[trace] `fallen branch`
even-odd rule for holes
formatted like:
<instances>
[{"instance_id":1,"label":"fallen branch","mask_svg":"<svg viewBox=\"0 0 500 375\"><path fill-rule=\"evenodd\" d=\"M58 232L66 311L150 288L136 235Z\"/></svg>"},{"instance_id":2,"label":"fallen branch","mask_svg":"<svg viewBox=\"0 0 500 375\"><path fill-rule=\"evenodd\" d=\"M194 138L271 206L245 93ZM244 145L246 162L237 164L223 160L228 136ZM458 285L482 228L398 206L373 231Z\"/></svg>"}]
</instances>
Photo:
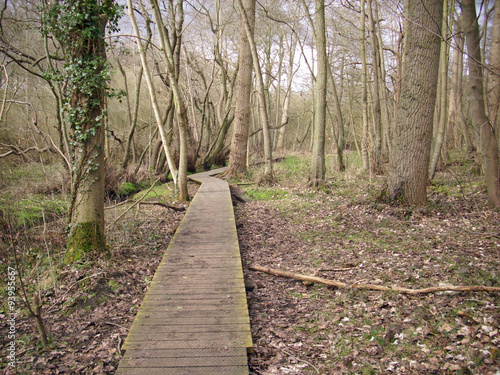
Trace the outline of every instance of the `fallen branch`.
<instances>
[{"instance_id":1,"label":"fallen branch","mask_svg":"<svg viewBox=\"0 0 500 375\"><path fill-rule=\"evenodd\" d=\"M257 265L250 265L249 269L266 273L282 277L291 278L297 280L323 284L339 288L346 289L352 288L385 291L396 291L402 293L415 295L418 294L425 294L444 291L455 291L459 292L464 291L472 291L477 292L481 291L492 292L500 292L500 287L474 286L453 286L451 285L432 287L420 289L413 289L395 286L384 286L369 284L364 284L355 282L351 284L345 283L339 281L304 275L294 273L270 268Z\"/></svg>"},{"instance_id":2,"label":"fallen branch","mask_svg":"<svg viewBox=\"0 0 500 375\"><path fill-rule=\"evenodd\" d=\"M141 205L156 205L167 208L177 211L185 211L185 207L181 207L162 202L158 201L137 201L132 199L128 199L124 201L116 204L117 205L105 207L107 208L105 209L111 209L124 205L128 203L137 203L137 202Z\"/></svg>"},{"instance_id":3,"label":"fallen branch","mask_svg":"<svg viewBox=\"0 0 500 375\"><path fill-rule=\"evenodd\" d=\"M161 178L157 178L157 179L146 192L142 197L140 200L134 201L134 203L113 221L107 228L108 229L111 227L120 219L134 207L142 201L149 193L155 186L156 184L160 179Z\"/></svg>"},{"instance_id":4,"label":"fallen branch","mask_svg":"<svg viewBox=\"0 0 500 375\"><path fill-rule=\"evenodd\" d=\"M140 205L156 205L167 208L177 211L185 211L185 207L181 207L173 205L158 201L143 201L145 202L140 202Z\"/></svg>"}]
</instances>

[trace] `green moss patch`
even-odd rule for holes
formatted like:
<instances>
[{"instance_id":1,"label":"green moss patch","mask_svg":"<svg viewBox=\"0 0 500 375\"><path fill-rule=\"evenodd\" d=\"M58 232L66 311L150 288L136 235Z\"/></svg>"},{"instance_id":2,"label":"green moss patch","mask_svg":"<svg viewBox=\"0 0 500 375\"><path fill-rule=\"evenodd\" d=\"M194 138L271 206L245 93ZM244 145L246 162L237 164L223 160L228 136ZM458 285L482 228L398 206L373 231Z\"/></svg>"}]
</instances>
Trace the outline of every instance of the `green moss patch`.
<instances>
[{"instance_id":1,"label":"green moss patch","mask_svg":"<svg viewBox=\"0 0 500 375\"><path fill-rule=\"evenodd\" d=\"M101 254L107 252L104 235L101 231L97 222L91 221L90 222L78 223L72 227L68 240L67 250L64 262L68 264L74 263L80 260L85 256L94 252Z\"/></svg>"}]
</instances>

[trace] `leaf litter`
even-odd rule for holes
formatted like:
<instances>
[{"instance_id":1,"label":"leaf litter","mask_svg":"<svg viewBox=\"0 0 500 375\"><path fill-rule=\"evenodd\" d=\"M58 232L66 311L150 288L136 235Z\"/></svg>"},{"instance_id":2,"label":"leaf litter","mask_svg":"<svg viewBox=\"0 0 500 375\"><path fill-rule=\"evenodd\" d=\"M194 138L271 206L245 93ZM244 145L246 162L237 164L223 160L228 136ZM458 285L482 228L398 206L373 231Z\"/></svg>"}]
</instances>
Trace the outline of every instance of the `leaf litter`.
<instances>
[{"instance_id":1,"label":"leaf litter","mask_svg":"<svg viewBox=\"0 0 500 375\"><path fill-rule=\"evenodd\" d=\"M254 349L249 361L252 374L444 374L452 373L497 375L500 371L500 297L498 293L442 292L417 296L353 289L337 289L317 284L312 285L249 270L248 266L252 264L351 283L365 283L420 288L443 285L475 285L500 286L500 232L498 228L500 213L489 210L484 196L470 201L450 196L431 196L431 203L436 207L420 210L375 203L360 190L352 194L333 193L329 191L313 192L306 187L276 185L273 189L284 190L279 199L249 202L237 205L235 210L245 276L258 286L248 293Z\"/></svg>"}]
</instances>

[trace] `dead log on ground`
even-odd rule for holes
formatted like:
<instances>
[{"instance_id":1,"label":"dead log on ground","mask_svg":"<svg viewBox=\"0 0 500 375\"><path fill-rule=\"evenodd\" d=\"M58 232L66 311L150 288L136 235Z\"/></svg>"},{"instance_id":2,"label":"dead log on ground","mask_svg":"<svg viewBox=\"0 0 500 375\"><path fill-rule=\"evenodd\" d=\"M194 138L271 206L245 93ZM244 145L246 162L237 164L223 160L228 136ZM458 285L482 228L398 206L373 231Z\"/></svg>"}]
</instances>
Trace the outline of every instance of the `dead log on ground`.
<instances>
[{"instance_id":1,"label":"dead log on ground","mask_svg":"<svg viewBox=\"0 0 500 375\"><path fill-rule=\"evenodd\" d=\"M471 291L478 292L482 291L489 292L500 292L500 287L474 286L457 286L449 285L425 288L421 289L413 289L395 286L385 286L369 284L364 284L355 282L351 284L323 278L297 274L291 272L274 269L257 265L250 265L248 269L263 272L277 276L295 279L295 280L304 281L323 284L343 289L348 289L352 288L372 290L383 291L394 291L402 293L415 295L418 294L425 294L446 291L455 291L459 292L464 291Z\"/></svg>"}]
</instances>

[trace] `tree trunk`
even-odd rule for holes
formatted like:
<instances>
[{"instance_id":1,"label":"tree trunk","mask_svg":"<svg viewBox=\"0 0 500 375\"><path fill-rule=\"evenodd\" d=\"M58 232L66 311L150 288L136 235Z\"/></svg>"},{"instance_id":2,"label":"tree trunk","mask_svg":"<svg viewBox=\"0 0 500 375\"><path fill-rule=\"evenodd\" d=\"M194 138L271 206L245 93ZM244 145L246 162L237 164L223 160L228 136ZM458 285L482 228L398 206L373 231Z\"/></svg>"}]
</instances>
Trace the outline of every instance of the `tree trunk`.
<instances>
[{"instance_id":1,"label":"tree trunk","mask_svg":"<svg viewBox=\"0 0 500 375\"><path fill-rule=\"evenodd\" d=\"M468 54L469 56L468 61L470 80L470 97L472 121L474 126L479 130L481 150L482 155L489 202L496 209L500 209L500 182L498 146L498 142L495 136L494 130L486 114L484 99L483 74L481 59L480 38L479 27L477 22L475 4L474 0L463 0L461 4L463 13Z\"/></svg>"},{"instance_id":2,"label":"tree trunk","mask_svg":"<svg viewBox=\"0 0 500 375\"><path fill-rule=\"evenodd\" d=\"M150 0L150 4L152 8L155 21L159 32L160 46L164 56L165 63L167 67L170 86L172 91L178 126L179 136L179 153L178 184L179 192L178 197L179 201L186 201L189 199L187 183L188 155L188 144L191 144L188 129L188 120L187 111L181 91L178 82L179 68L178 59L178 55L174 55L174 51L166 33L166 28L163 22L157 0ZM180 14L179 19L180 26L182 25L183 15L182 1L177 4L177 12ZM180 51L180 42L177 41L175 52ZM173 5L171 3L171 17L174 17ZM180 27L176 23L175 27Z\"/></svg>"},{"instance_id":3,"label":"tree trunk","mask_svg":"<svg viewBox=\"0 0 500 375\"><path fill-rule=\"evenodd\" d=\"M142 82L143 70L142 65L139 69L139 72L137 76L137 80L136 84L134 108L132 112L129 96L129 91L126 82L126 74L120 64L118 64L121 72L124 78L127 94L128 117L130 123L130 127L125 148L125 152L121 167L123 172L125 172L132 156L132 152L133 138L136 128L137 124L140 100L141 82Z\"/></svg>"},{"instance_id":4,"label":"tree trunk","mask_svg":"<svg viewBox=\"0 0 500 375\"><path fill-rule=\"evenodd\" d=\"M268 112L267 104L270 100L266 100L266 92L256 46L253 36L253 30L254 26L251 22L251 19L255 19L255 13L250 15L243 5L242 0L238 0L239 10L241 15L242 23L246 33L252 57L253 65L255 72L258 92L259 112L260 119L264 141L265 173L266 180L273 180L272 165L272 147L271 136L269 127ZM249 8L255 10L255 3Z\"/></svg>"},{"instance_id":5,"label":"tree trunk","mask_svg":"<svg viewBox=\"0 0 500 375\"><path fill-rule=\"evenodd\" d=\"M247 167L247 149L249 129L250 124L252 80L252 69L253 65L252 56L250 45L244 25L242 25L240 29L239 69L237 78L235 96L236 96L234 125L231 143L231 148L228 167L226 173L228 177L237 175L240 171L246 171ZM250 27L253 30L255 23L255 0L244 0L244 8L247 15Z\"/></svg>"},{"instance_id":6,"label":"tree trunk","mask_svg":"<svg viewBox=\"0 0 500 375\"><path fill-rule=\"evenodd\" d=\"M455 143L455 147L459 147L458 140L459 129L461 131L461 123L459 117L460 115L458 111L458 103L460 90L459 88L460 76L463 72L460 68L462 52L459 48L459 40L455 38L455 44L453 49L452 66L452 70L449 93L448 114L448 133L453 134Z\"/></svg>"},{"instance_id":7,"label":"tree trunk","mask_svg":"<svg viewBox=\"0 0 500 375\"><path fill-rule=\"evenodd\" d=\"M238 71L238 65L230 75L223 58L222 49L222 42L224 28L221 23L222 11L220 0L217 0L217 12L216 25L212 30L215 35L216 41L214 48L214 64L217 64L221 71L220 78L220 91L221 91L219 103L217 106L217 111L214 110L219 128L216 138L212 145L208 150L207 154L203 161L204 168L208 170L218 160L225 147L226 139L227 134L234 119L233 102L233 95L235 83Z\"/></svg>"},{"instance_id":8,"label":"tree trunk","mask_svg":"<svg viewBox=\"0 0 500 375\"><path fill-rule=\"evenodd\" d=\"M361 0L360 25L361 23L360 32L361 56L362 71L361 74L362 95L361 99L362 103L362 129L361 152L363 170L368 170L370 166L369 157L369 132L368 117L367 74L366 38L365 0Z\"/></svg>"},{"instance_id":9,"label":"tree trunk","mask_svg":"<svg viewBox=\"0 0 500 375\"><path fill-rule=\"evenodd\" d=\"M445 137L445 133L448 121L448 112L447 108L448 96L448 75L449 61L448 26L448 9L449 7L448 0L443 0L443 17L441 29L442 36L440 50L439 72L440 78L440 85L438 89L439 95L438 100L439 112L438 110L439 116L436 128L437 132L437 136L435 140L429 168L429 179L433 179L436 171Z\"/></svg>"},{"instance_id":10,"label":"tree trunk","mask_svg":"<svg viewBox=\"0 0 500 375\"><path fill-rule=\"evenodd\" d=\"M315 93L315 111L314 126L313 145L311 165L310 180L313 186L317 188L320 184L324 183L326 171L325 158L325 140L326 118L326 100L328 76L328 62L326 49L325 5L324 0L316 0L315 5L315 22L316 26L315 33L315 39L318 67L316 78Z\"/></svg>"},{"instance_id":11,"label":"tree trunk","mask_svg":"<svg viewBox=\"0 0 500 375\"><path fill-rule=\"evenodd\" d=\"M463 54L465 43L465 38L463 34L463 18L462 15L456 23L457 29L455 33L455 36L457 44L457 48L460 52L458 55L457 66L458 70L457 75L456 86L457 98L456 102L457 110L457 119L459 123L459 128L465 141L466 154L470 156L475 152L475 146L470 133L470 127L465 118L463 106L463 94L464 90L463 85L464 65L463 62L464 54Z\"/></svg>"},{"instance_id":12,"label":"tree trunk","mask_svg":"<svg viewBox=\"0 0 500 375\"><path fill-rule=\"evenodd\" d=\"M177 184L178 178L178 170L171 153L167 139L167 135L163 126L163 122L158 103L156 92L145 53L139 29L135 18L132 0L127 0L127 4L128 14L132 24L141 61L149 91L150 98L155 118L160 134L168 164L171 173L175 184Z\"/></svg>"},{"instance_id":13,"label":"tree trunk","mask_svg":"<svg viewBox=\"0 0 500 375\"><path fill-rule=\"evenodd\" d=\"M103 114L107 84L105 77L105 72L107 61L104 37L108 19L102 12L102 5L97 2L84 2L76 1L70 11L73 15L75 24L71 24L68 29L74 31L58 36L63 44L68 42L67 37L72 38L72 47L68 48L68 67L73 68L68 74L70 90L67 112L67 116L72 132L71 137L75 159L73 167L72 201L69 212L70 226L65 263L72 263L93 252L101 254L106 251L104 226L105 146L105 130ZM82 21L76 17L75 11L79 14L87 14L92 21Z\"/></svg>"},{"instance_id":14,"label":"tree trunk","mask_svg":"<svg viewBox=\"0 0 500 375\"><path fill-rule=\"evenodd\" d=\"M380 88L381 83L380 70L379 68L381 64L380 51L377 38L375 22L373 14L372 0L367 0L371 44L372 56L372 72L374 81L373 94L373 112L375 137L372 169L377 173L381 171L382 148L382 115L381 111Z\"/></svg>"},{"instance_id":15,"label":"tree trunk","mask_svg":"<svg viewBox=\"0 0 500 375\"><path fill-rule=\"evenodd\" d=\"M496 0L492 34L491 51L489 69L490 73L489 78L488 105L489 109L489 117L490 121L498 137L500 130L500 109L499 111L500 103L500 2Z\"/></svg>"},{"instance_id":16,"label":"tree trunk","mask_svg":"<svg viewBox=\"0 0 500 375\"><path fill-rule=\"evenodd\" d=\"M443 0L434 0L423 2L406 2L405 15L405 43L401 89L397 115L397 123L394 130L394 139L393 154L391 160L391 167L387 182L386 196L391 200L400 202L404 204L420 206L427 204L427 197L426 192L432 131L433 116L435 105L437 80L439 67L440 33Z\"/></svg>"},{"instance_id":17,"label":"tree trunk","mask_svg":"<svg viewBox=\"0 0 500 375\"><path fill-rule=\"evenodd\" d=\"M344 122L342 114L341 106L341 102L338 93L337 86L334 79L332 71L332 66L330 65L327 69L330 80L336 113L338 132L339 133L335 134L336 129L333 127L334 136L337 155L337 164L339 172L345 171L344 154L345 141L344 130Z\"/></svg>"},{"instance_id":18,"label":"tree trunk","mask_svg":"<svg viewBox=\"0 0 500 375\"><path fill-rule=\"evenodd\" d=\"M297 43L297 38L293 34L289 37L291 38L289 50L289 62L287 74L287 87L283 106L280 126L278 136L276 148L279 150L283 150L285 143L285 134L286 126L289 121L289 112L292 93L292 86L294 71L294 63L295 51Z\"/></svg>"},{"instance_id":19,"label":"tree trunk","mask_svg":"<svg viewBox=\"0 0 500 375\"><path fill-rule=\"evenodd\" d=\"M380 93L382 112L382 162L386 161L391 150L390 139L390 127L391 119L389 113L389 94L385 83L386 81L386 73L384 57L384 46L382 36L381 27L379 26L376 30L379 52L378 54L379 58L379 63L377 67L379 71L380 83ZM374 2L375 14L375 18L380 23L378 3L377 1Z\"/></svg>"}]
</instances>

